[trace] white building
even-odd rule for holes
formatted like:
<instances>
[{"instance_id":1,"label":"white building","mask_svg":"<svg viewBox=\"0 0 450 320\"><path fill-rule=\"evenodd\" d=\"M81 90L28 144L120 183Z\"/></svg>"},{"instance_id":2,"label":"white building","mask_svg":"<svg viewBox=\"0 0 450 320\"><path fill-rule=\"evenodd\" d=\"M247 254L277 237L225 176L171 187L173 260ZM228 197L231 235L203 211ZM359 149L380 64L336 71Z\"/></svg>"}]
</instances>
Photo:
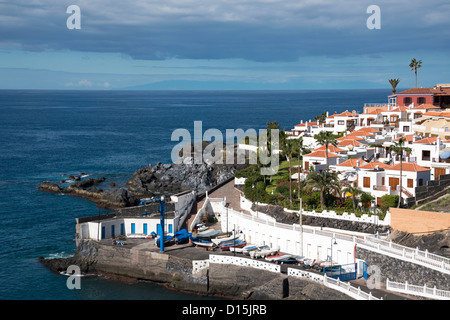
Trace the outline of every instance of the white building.
<instances>
[{"instance_id":1,"label":"white building","mask_svg":"<svg viewBox=\"0 0 450 320\"><path fill-rule=\"evenodd\" d=\"M92 239L97 240L113 238L116 236L148 236L153 232L160 235L161 224L160 223L159 202L152 205L124 208L109 214L85 217L77 218L76 233L76 239ZM187 216L190 212L195 199L195 192L191 191L187 191L171 196L171 201L164 204L174 209L166 211L164 222L164 229L165 233L173 233L179 231Z\"/></svg>"}]
</instances>

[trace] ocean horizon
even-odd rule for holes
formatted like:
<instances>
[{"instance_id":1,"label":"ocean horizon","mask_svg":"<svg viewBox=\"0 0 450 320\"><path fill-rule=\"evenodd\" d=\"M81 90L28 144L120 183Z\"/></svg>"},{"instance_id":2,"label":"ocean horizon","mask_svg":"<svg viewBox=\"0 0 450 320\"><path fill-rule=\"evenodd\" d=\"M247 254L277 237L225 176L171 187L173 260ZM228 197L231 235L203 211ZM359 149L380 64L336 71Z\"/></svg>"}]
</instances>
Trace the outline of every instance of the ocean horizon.
<instances>
[{"instance_id":1,"label":"ocean horizon","mask_svg":"<svg viewBox=\"0 0 450 320\"><path fill-rule=\"evenodd\" d=\"M36 189L42 181L58 182L68 176L85 173L90 177L105 177L119 184L125 183L136 170L150 164L171 162L171 151L178 141L171 141L171 133L179 127L193 132L195 121L202 121L203 132L212 127L223 132L227 129L263 129L269 121L278 121L281 129L289 130L302 121L307 121L324 112L362 111L365 103L385 103L391 90L385 89L327 90L231 90L183 91L161 90L154 91L124 90L0 90L0 133L2 137L0 144L0 215L2 219L0 245L0 300L97 300L135 299L158 300L203 299L209 298L175 292L151 283L125 283L97 277L86 277L81 280L81 290L69 290L66 285L66 277L52 273L38 261L38 257L69 257L75 252L75 218L98 214L99 210L94 203L80 198L46 193Z\"/></svg>"}]
</instances>

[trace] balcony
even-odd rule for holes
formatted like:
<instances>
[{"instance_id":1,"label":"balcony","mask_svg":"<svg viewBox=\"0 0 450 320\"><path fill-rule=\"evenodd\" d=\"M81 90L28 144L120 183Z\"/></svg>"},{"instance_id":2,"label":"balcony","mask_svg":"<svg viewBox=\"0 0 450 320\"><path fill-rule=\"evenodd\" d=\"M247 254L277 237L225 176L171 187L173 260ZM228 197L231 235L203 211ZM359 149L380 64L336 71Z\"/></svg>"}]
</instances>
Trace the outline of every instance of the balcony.
<instances>
[{"instance_id":1,"label":"balcony","mask_svg":"<svg viewBox=\"0 0 450 320\"><path fill-rule=\"evenodd\" d=\"M425 132L426 130L426 126L422 125L412 125L412 130L418 132L416 131L421 132Z\"/></svg>"},{"instance_id":2,"label":"balcony","mask_svg":"<svg viewBox=\"0 0 450 320\"><path fill-rule=\"evenodd\" d=\"M444 127L440 128L432 127L431 130L432 133L442 134L443 133L449 133L450 135L450 128L448 127Z\"/></svg>"},{"instance_id":3,"label":"balcony","mask_svg":"<svg viewBox=\"0 0 450 320\"><path fill-rule=\"evenodd\" d=\"M375 185L374 184L372 189L374 190L381 191L387 191L385 192L389 191L389 187L385 186Z\"/></svg>"}]
</instances>

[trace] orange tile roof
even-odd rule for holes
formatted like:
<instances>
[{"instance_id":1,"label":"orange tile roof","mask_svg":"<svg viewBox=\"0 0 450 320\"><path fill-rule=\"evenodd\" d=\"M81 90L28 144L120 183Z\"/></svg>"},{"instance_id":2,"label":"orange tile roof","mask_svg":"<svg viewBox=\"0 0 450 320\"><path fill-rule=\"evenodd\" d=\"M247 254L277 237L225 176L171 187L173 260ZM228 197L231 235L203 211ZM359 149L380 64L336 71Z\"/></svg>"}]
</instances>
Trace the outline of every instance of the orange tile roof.
<instances>
[{"instance_id":1,"label":"orange tile roof","mask_svg":"<svg viewBox=\"0 0 450 320\"><path fill-rule=\"evenodd\" d=\"M430 168L426 168L418 165L415 163L407 162L402 164L402 171L420 172L424 171L428 171L432 170ZM398 164L390 166L387 168L385 169L389 170L393 170L400 171L400 163L398 163Z\"/></svg>"},{"instance_id":2,"label":"orange tile roof","mask_svg":"<svg viewBox=\"0 0 450 320\"><path fill-rule=\"evenodd\" d=\"M361 132L355 131L350 133L343 137L365 137L372 136L375 134L371 132Z\"/></svg>"},{"instance_id":3,"label":"orange tile roof","mask_svg":"<svg viewBox=\"0 0 450 320\"><path fill-rule=\"evenodd\" d=\"M432 94L434 90L431 88L413 88L400 92L398 92L397 95L400 94Z\"/></svg>"},{"instance_id":4,"label":"orange tile roof","mask_svg":"<svg viewBox=\"0 0 450 320\"><path fill-rule=\"evenodd\" d=\"M415 142L413 143L428 144L433 144L437 141L437 137L429 137L422 139Z\"/></svg>"},{"instance_id":5,"label":"orange tile roof","mask_svg":"<svg viewBox=\"0 0 450 320\"><path fill-rule=\"evenodd\" d=\"M361 128L355 131L353 131L353 133L358 132L367 132L380 133L380 131L374 128L370 127L364 127L362 128Z\"/></svg>"},{"instance_id":6,"label":"orange tile roof","mask_svg":"<svg viewBox=\"0 0 450 320\"><path fill-rule=\"evenodd\" d=\"M407 142L412 142L414 139L414 134L409 134L411 135L406 135L395 139L392 141L399 141L400 139L401 138L405 138Z\"/></svg>"},{"instance_id":7,"label":"orange tile roof","mask_svg":"<svg viewBox=\"0 0 450 320\"><path fill-rule=\"evenodd\" d=\"M340 141L338 144L338 146L342 147L349 146L359 146L364 145L364 144L360 142L355 139L347 139Z\"/></svg>"},{"instance_id":8,"label":"orange tile roof","mask_svg":"<svg viewBox=\"0 0 450 320\"><path fill-rule=\"evenodd\" d=\"M337 166L354 167L356 167L360 164L366 162L361 159L356 158L352 158L347 160L342 163L338 164Z\"/></svg>"},{"instance_id":9,"label":"orange tile roof","mask_svg":"<svg viewBox=\"0 0 450 320\"><path fill-rule=\"evenodd\" d=\"M390 166L384 163L377 161L374 162L366 163L363 165L358 167L361 169L367 169L372 170L376 169L377 166L382 169L390 167Z\"/></svg>"},{"instance_id":10,"label":"orange tile roof","mask_svg":"<svg viewBox=\"0 0 450 320\"><path fill-rule=\"evenodd\" d=\"M347 150L342 149L338 147L332 146L334 145L329 145L328 147L328 151L331 152L346 152ZM324 146L323 144L322 146L315 149L312 151L324 151L326 148L325 144Z\"/></svg>"},{"instance_id":11,"label":"orange tile roof","mask_svg":"<svg viewBox=\"0 0 450 320\"><path fill-rule=\"evenodd\" d=\"M321 150L319 151L314 151L309 154L303 155L305 157L315 157L326 158L326 154L325 150ZM328 152L328 156L329 158L336 157L341 157L341 155L338 155L332 152Z\"/></svg>"},{"instance_id":12,"label":"orange tile roof","mask_svg":"<svg viewBox=\"0 0 450 320\"><path fill-rule=\"evenodd\" d=\"M335 111L334 114L330 116L326 117L330 119L331 119L335 117L337 114Z\"/></svg>"},{"instance_id":13,"label":"orange tile roof","mask_svg":"<svg viewBox=\"0 0 450 320\"><path fill-rule=\"evenodd\" d=\"M339 114L335 114L334 116L348 116L352 117L358 115L358 113L354 113L356 114L354 115L350 112L347 110Z\"/></svg>"},{"instance_id":14,"label":"orange tile roof","mask_svg":"<svg viewBox=\"0 0 450 320\"><path fill-rule=\"evenodd\" d=\"M408 107L403 106L399 106L401 107L398 107L389 111L393 112L397 112L406 111L408 110Z\"/></svg>"},{"instance_id":15,"label":"orange tile roof","mask_svg":"<svg viewBox=\"0 0 450 320\"><path fill-rule=\"evenodd\" d=\"M336 139L337 141L352 140L364 140L364 137L358 136L352 135L354 136L349 135L347 135Z\"/></svg>"},{"instance_id":16,"label":"orange tile roof","mask_svg":"<svg viewBox=\"0 0 450 320\"><path fill-rule=\"evenodd\" d=\"M421 104L423 105L418 105L411 109L439 109L441 108L430 104Z\"/></svg>"},{"instance_id":17,"label":"orange tile roof","mask_svg":"<svg viewBox=\"0 0 450 320\"><path fill-rule=\"evenodd\" d=\"M444 112L432 111L428 111L423 114L425 116L430 116L443 117L450 118L450 112Z\"/></svg>"},{"instance_id":18,"label":"orange tile roof","mask_svg":"<svg viewBox=\"0 0 450 320\"><path fill-rule=\"evenodd\" d=\"M302 126L309 126L316 125L319 123L315 122L306 122L296 125L295 126L295 127Z\"/></svg>"}]
</instances>

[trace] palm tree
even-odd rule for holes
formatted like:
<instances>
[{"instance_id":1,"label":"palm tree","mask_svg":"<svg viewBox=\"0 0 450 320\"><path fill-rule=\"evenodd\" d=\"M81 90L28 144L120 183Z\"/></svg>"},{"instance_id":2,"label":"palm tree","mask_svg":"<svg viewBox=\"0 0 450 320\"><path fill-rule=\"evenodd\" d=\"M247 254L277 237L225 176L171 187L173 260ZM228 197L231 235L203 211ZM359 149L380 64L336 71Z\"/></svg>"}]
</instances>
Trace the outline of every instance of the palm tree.
<instances>
[{"instance_id":1,"label":"palm tree","mask_svg":"<svg viewBox=\"0 0 450 320\"><path fill-rule=\"evenodd\" d=\"M315 135L313 139L316 139L317 143L321 145L325 145L326 157L326 169L328 172L329 168L328 153L328 149L330 145L337 146L338 142L336 139L338 137L329 131L321 131L320 133Z\"/></svg>"},{"instance_id":2,"label":"palm tree","mask_svg":"<svg viewBox=\"0 0 450 320\"><path fill-rule=\"evenodd\" d=\"M322 212L325 207L325 203L324 199L325 191L337 188L338 182L337 173L335 172L323 171L322 173L318 173L313 170L308 175L306 183L306 186L312 189L319 189L320 193L320 199Z\"/></svg>"},{"instance_id":3,"label":"palm tree","mask_svg":"<svg viewBox=\"0 0 450 320\"><path fill-rule=\"evenodd\" d=\"M362 194L363 192L363 190L359 187L354 187L350 185L343 189L344 192L352 194L352 196L354 212L356 212L356 208L357 204L356 199L357 196Z\"/></svg>"},{"instance_id":4,"label":"palm tree","mask_svg":"<svg viewBox=\"0 0 450 320\"><path fill-rule=\"evenodd\" d=\"M400 207L402 200L402 172L403 154L404 152L411 153L411 148L406 147L405 142L406 144L406 138L401 137L397 143L396 141L390 149L397 154L400 155L400 168L399 187L400 185L399 192L399 197L398 208Z\"/></svg>"},{"instance_id":5,"label":"palm tree","mask_svg":"<svg viewBox=\"0 0 450 320\"><path fill-rule=\"evenodd\" d=\"M300 139L295 140L294 139L295 143L296 152L298 159L298 189L299 195L300 197L300 192L301 186L300 177L301 161L300 159L303 154L304 154L305 150L305 149L303 146L303 137L298 138Z\"/></svg>"},{"instance_id":6,"label":"palm tree","mask_svg":"<svg viewBox=\"0 0 450 320\"><path fill-rule=\"evenodd\" d=\"M410 70L415 72L415 86L417 89L417 70L422 67L422 60L418 60L418 62L414 57L409 65L409 67L412 69Z\"/></svg>"},{"instance_id":7,"label":"palm tree","mask_svg":"<svg viewBox=\"0 0 450 320\"><path fill-rule=\"evenodd\" d=\"M398 78L396 79L390 79L388 80L392 87L392 92L394 95L396 91L396 87L400 81L400 79Z\"/></svg>"},{"instance_id":8,"label":"palm tree","mask_svg":"<svg viewBox=\"0 0 450 320\"><path fill-rule=\"evenodd\" d=\"M295 142L293 139L285 139L283 145L282 143L281 149L282 151L289 163L288 172L289 170L290 193L290 202L292 205L292 182L291 163L292 157L296 149Z\"/></svg>"}]
</instances>

